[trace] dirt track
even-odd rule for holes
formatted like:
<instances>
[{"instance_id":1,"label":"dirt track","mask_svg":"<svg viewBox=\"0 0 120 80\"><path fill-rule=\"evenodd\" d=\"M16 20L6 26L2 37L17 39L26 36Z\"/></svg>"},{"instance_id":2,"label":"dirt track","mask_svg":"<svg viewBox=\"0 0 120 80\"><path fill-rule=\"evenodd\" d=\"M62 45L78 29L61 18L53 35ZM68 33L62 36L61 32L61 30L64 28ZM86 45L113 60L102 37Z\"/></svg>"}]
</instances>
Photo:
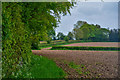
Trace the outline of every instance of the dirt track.
<instances>
[{"instance_id":1,"label":"dirt track","mask_svg":"<svg viewBox=\"0 0 120 80\"><path fill-rule=\"evenodd\" d=\"M83 77L84 78L88 77L93 78L97 77L104 78L114 78L118 76L118 52L116 51L88 51L72 50L48 50L44 49L42 50L32 50L33 53L39 55L45 56L49 58L54 60L58 66L62 68L68 75L68 78L79 78ZM82 65L81 64L85 65L87 69L85 70L90 71L90 74L88 75L82 75L78 74L75 70L69 67L68 66L68 65L63 62L65 61L70 62L72 61L78 65Z\"/></svg>"}]
</instances>

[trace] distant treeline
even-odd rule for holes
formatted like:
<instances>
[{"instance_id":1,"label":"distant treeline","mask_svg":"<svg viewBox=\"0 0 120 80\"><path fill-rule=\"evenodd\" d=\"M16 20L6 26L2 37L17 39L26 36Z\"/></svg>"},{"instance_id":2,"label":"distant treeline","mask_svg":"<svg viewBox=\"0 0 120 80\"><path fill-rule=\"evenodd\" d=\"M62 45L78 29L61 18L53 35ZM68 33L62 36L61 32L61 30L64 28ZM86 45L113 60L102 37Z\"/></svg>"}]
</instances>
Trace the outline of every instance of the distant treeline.
<instances>
[{"instance_id":1,"label":"distant treeline","mask_svg":"<svg viewBox=\"0 0 120 80\"><path fill-rule=\"evenodd\" d=\"M65 41L72 40L77 40L92 41L111 41L116 42L120 41L120 29L111 29L101 28L101 26L97 24L96 25L92 24L88 24L87 22L83 21L78 21L76 22L78 23L74 24L74 28L73 28L72 32L70 32L66 35L62 34L64 33L59 32L56 37L55 35L51 38L54 40L67 40Z\"/></svg>"}]
</instances>

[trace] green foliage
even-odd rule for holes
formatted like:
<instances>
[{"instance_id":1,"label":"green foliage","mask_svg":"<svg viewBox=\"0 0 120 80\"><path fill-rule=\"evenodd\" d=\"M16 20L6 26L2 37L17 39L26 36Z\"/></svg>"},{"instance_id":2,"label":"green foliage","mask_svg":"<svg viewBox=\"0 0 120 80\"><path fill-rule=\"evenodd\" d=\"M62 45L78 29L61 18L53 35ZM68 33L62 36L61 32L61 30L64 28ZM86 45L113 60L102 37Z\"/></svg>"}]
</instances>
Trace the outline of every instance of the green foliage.
<instances>
[{"instance_id":1,"label":"green foliage","mask_svg":"<svg viewBox=\"0 0 120 80\"><path fill-rule=\"evenodd\" d=\"M74 25L75 27L74 28L72 32L73 32L74 37L76 40L80 40L83 39L83 31L79 28L86 22L80 21L79 21L75 24Z\"/></svg>"},{"instance_id":2,"label":"green foliage","mask_svg":"<svg viewBox=\"0 0 120 80\"><path fill-rule=\"evenodd\" d=\"M67 43L69 41L69 37L67 36L65 36L64 39Z\"/></svg>"},{"instance_id":3,"label":"green foliage","mask_svg":"<svg viewBox=\"0 0 120 80\"><path fill-rule=\"evenodd\" d=\"M79 40L69 40L69 42L63 41L65 40L57 41L59 40L54 40L53 42L52 40L50 44L44 43L39 44L40 49L41 48L45 48L54 46L59 45L64 45L69 44L82 42Z\"/></svg>"},{"instance_id":4,"label":"green foliage","mask_svg":"<svg viewBox=\"0 0 120 80\"><path fill-rule=\"evenodd\" d=\"M37 35L32 36L34 35L30 36L30 39L32 44L31 45L31 49L40 49L38 43L39 45L39 37L38 39Z\"/></svg>"},{"instance_id":5,"label":"green foliage","mask_svg":"<svg viewBox=\"0 0 120 80\"><path fill-rule=\"evenodd\" d=\"M60 32L57 34L58 40L64 40L65 36L62 32Z\"/></svg>"},{"instance_id":6,"label":"green foliage","mask_svg":"<svg viewBox=\"0 0 120 80\"><path fill-rule=\"evenodd\" d=\"M44 57L32 54L31 57L31 62L28 66L24 65L22 66L20 70L16 71L16 73L12 72L12 74L8 77L11 78L15 78L13 79L17 78L15 79L22 78L63 78L67 75L66 74L62 69L57 66L53 60L50 60Z\"/></svg>"},{"instance_id":7,"label":"green foliage","mask_svg":"<svg viewBox=\"0 0 120 80\"><path fill-rule=\"evenodd\" d=\"M49 37L54 40L55 40L55 36L56 38L55 34L56 36L55 31L54 29L50 30L48 32L48 37Z\"/></svg>"},{"instance_id":8,"label":"green foliage","mask_svg":"<svg viewBox=\"0 0 120 80\"><path fill-rule=\"evenodd\" d=\"M69 40L73 40L73 36L72 32L69 32L67 36L68 36Z\"/></svg>"},{"instance_id":9,"label":"green foliage","mask_svg":"<svg viewBox=\"0 0 120 80\"><path fill-rule=\"evenodd\" d=\"M58 24L60 21L60 14L62 14L66 15L68 11L69 12L70 12L70 8L75 4L68 2L48 2L50 3L46 2L38 2L40 3L36 2L32 3L33 2L29 2L21 4L22 5L24 10L23 11L23 20L26 24L26 26L28 26L30 30L30 34L32 34L29 36L33 36L39 39L36 40L31 42L34 44L34 42L38 41L37 43L39 44L39 40L45 40L47 41L49 37L53 38L55 36L55 32L54 30L57 26L58 28ZM38 47L37 44L36 47ZM49 40L48 42L50 42Z\"/></svg>"},{"instance_id":10,"label":"green foliage","mask_svg":"<svg viewBox=\"0 0 120 80\"><path fill-rule=\"evenodd\" d=\"M101 28L100 25L96 24L96 25L86 23L88 22L83 21L79 21L73 26L75 26L73 30L73 33L76 40L81 40L88 41L86 40L97 41L108 41L109 37L109 30L104 28Z\"/></svg>"},{"instance_id":11,"label":"green foliage","mask_svg":"<svg viewBox=\"0 0 120 80\"><path fill-rule=\"evenodd\" d=\"M51 43L52 39L51 37L48 37L47 42L49 45Z\"/></svg>"},{"instance_id":12,"label":"green foliage","mask_svg":"<svg viewBox=\"0 0 120 80\"><path fill-rule=\"evenodd\" d=\"M31 46L29 45L31 45L28 38L28 33L29 33L24 26L24 22L23 24L21 17L22 18L20 13L22 12L22 7L16 3L3 3L2 6L3 10L2 8L2 31L3 29L2 34L2 44L3 42L2 49L2 77L9 77L13 74L11 73L17 74L13 76L19 75L21 75L17 73L18 69L19 71L23 65L26 64L26 65L30 63Z\"/></svg>"},{"instance_id":13,"label":"green foliage","mask_svg":"<svg viewBox=\"0 0 120 80\"><path fill-rule=\"evenodd\" d=\"M111 29L110 32L109 37L109 41L118 42L119 41L120 43L120 29Z\"/></svg>"},{"instance_id":14,"label":"green foliage","mask_svg":"<svg viewBox=\"0 0 120 80\"><path fill-rule=\"evenodd\" d=\"M88 40L90 31L88 27L90 26L88 24L85 24L79 28L83 31L83 38L84 40ZM83 28L83 26L84 26L84 27Z\"/></svg>"},{"instance_id":15,"label":"green foliage","mask_svg":"<svg viewBox=\"0 0 120 80\"><path fill-rule=\"evenodd\" d=\"M21 75L21 73L17 73L17 71L21 70L23 66L24 65L28 66L26 65L30 64L31 54L31 47L34 49L39 49L38 44L39 44L39 40L47 40L48 36L47 30L48 31L49 31L56 27L60 21L60 14L66 15L68 11L69 12L70 12L70 8L75 4L68 2L48 2L50 3L44 2L24 2L12 2L14 3L7 2L3 2L2 5L2 44L3 42L2 49L2 76L3 78L7 78L11 76L13 74L11 73L16 74L13 77L20 75Z\"/></svg>"},{"instance_id":16,"label":"green foliage","mask_svg":"<svg viewBox=\"0 0 120 80\"><path fill-rule=\"evenodd\" d=\"M82 46L52 46L51 50L105 50L116 51L120 51L120 47L96 47Z\"/></svg>"},{"instance_id":17,"label":"green foliage","mask_svg":"<svg viewBox=\"0 0 120 80\"><path fill-rule=\"evenodd\" d=\"M29 67L29 71L27 72L31 73L31 75L26 77L26 76L23 77L27 78L31 77L34 78L64 78L66 75L64 71L60 68L57 66L56 65L54 61L52 60L50 60L44 57L36 55L32 55L31 60L32 61L30 66ZM24 74L25 76L25 73Z\"/></svg>"}]
</instances>

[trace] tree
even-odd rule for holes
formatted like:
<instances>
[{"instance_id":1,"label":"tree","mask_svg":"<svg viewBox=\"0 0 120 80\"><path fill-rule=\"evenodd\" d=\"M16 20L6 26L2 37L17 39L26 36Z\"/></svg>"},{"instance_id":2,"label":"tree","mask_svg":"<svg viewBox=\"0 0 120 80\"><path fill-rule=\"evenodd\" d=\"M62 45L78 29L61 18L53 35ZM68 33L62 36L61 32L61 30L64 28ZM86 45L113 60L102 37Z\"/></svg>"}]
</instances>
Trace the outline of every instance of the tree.
<instances>
[{"instance_id":1,"label":"tree","mask_svg":"<svg viewBox=\"0 0 120 80\"><path fill-rule=\"evenodd\" d=\"M101 28L100 25L96 24L97 25L92 24L88 24L88 23L84 21L85 22L81 21L77 21L77 22L74 26L73 33L76 40L85 40L98 41L108 41L109 35L109 30L104 28Z\"/></svg>"},{"instance_id":2,"label":"tree","mask_svg":"<svg viewBox=\"0 0 120 80\"><path fill-rule=\"evenodd\" d=\"M76 40L80 40L83 39L83 31L82 30L78 28L79 29L75 28L73 30L74 37Z\"/></svg>"},{"instance_id":3,"label":"tree","mask_svg":"<svg viewBox=\"0 0 120 80\"><path fill-rule=\"evenodd\" d=\"M73 36L72 32L69 32L67 36L68 36L69 40L73 40Z\"/></svg>"},{"instance_id":4,"label":"tree","mask_svg":"<svg viewBox=\"0 0 120 80\"><path fill-rule=\"evenodd\" d=\"M38 48L39 40L46 40L49 38L47 32L48 31L52 30L54 28L58 27L58 23L60 22L60 16L61 14L65 15L68 13L70 13L70 9L73 5L74 7L74 3L66 2L29 2L11 2L13 3L7 2L3 2L2 5L2 41L3 45L2 50L2 77L8 78L9 77L21 76L23 77L21 73L17 73L22 69L23 65L29 66L27 65L30 64L30 57L32 53L31 51L31 47L34 48ZM11 75L14 74L16 75ZM27 75L27 72L26 73Z\"/></svg>"},{"instance_id":5,"label":"tree","mask_svg":"<svg viewBox=\"0 0 120 80\"><path fill-rule=\"evenodd\" d=\"M47 42L49 45L51 43L52 39L51 37L48 37Z\"/></svg>"},{"instance_id":6,"label":"tree","mask_svg":"<svg viewBox=\"0 0 120 80\"><path fill-rule=\"evenodd\" d=\"M3 78L6 77L8 78L9 77L17 76L17 73L20 77L21 75L22 74L18 73L23 66L24 65L28 65L30 62L30 54L32 54L31 49L31 45L29 37L29 33L30 33L28 28L26 25L26 28L24 22L22 22L22 15L21 17L22 10L22 6L17 3L2 3L2 44L3 42L2 49L2 76ZM27 71L26 74L28 74ZM12 75L13 74L15 75Z\"/></svg>"},{"instance_id":7,"label":"tree","mask_svg":"<svg viewBox=\"0 0 120 80\"><path fill-rule=\"evenodd\" d=\"M52 37L50 38L54 39L56 34L54 29L52 29L48 31L48 37Z\"/></svg>"},{"instance_id":8,"label":"tree","mask_svg":"<svg viewBox=\"0 0 120 80\"><path fill-rule=\"evenodd\" d=\"M111 41L115 41L113 42L119 41L119 29L112 29L110 30L109 39Z\"/></svg>"},{"instance_id":9,"label":"tree","mask_svg":"<svg viewBox=\"0 0 120 80\"><path fill-rule=\"evenodd\" d=\"M59 14L67 15L65 14L70 13L70 9L74 4L75 3L65 2L48 2L50 3L46 2L42 2L44 3L40 2L39 3L37 2L33 2L35 3L29 2L30 3L26 2L28 3L21 4L24 8L23 7L24 11L23 9L24 14L22 16L24 17L23 20L29 28L30 29L31 35L29 36L35 36L37 37L35 41L32 41L32 44L36 43L36 40L38 44L39 42L39 40L49 40L46 38L50 38L47 36L50 36L46 33L52 30L57 27L58 27L58 22L59 24L60 20L61 15ZM27 9L26 7L27 5ZM37 44L36 46L38 46Z\"/></svg>"},{"instance_id":10,"label":"tree","mask_svg":"<svg viewBox=\"0 0 120 80\"><path fill-rule=\"evenodd\" d=\"M67 36L65 36L64 39L67 43L69 41L69 37Z\"/></svg>"},{"instance_id":11,"label":"tree","mask_svg":"<svg viewBox=\"0 0 120 80\"><path fill-rule=\"evenodd\" d=\"M88 39L90 35L89 36L90 31L89 26L91 25L87 24L85 24L80 27L80 28L83 32L83 38L84 40L88 40Z\"/></svg>"},{"instance_id":12,"label":"tree","mask_svg":"<svg viewBox=\"0 0 120 80\"><path fill-rule=\"evenodd\" d=\"M73 33L76 40L81 40L81 39L85 39L86 38L86 33L84 29L85 27L82 27L83 25L87 24L87 22L86 21L77 21L77 23L76 24L74 24L74 29L73 29ZM82 28L81 28L82 27Z\"/></svg>"},{"instance_id":13,"label":"tree","mask_svg":"<svg viewBox=\"0 0 120 80\"><path fill-rule=\"evenodd\" d=\"M75 26L73 27L79 28L85 24L87 24L87 22L85 21L77 21L77 23L73 25Z\"/></svg>"},{"instance_id":14,"label":"tree","mask_svg":"<svg viewBox=\"0 0 120 80\"><path fill-rule=\"evenodd\" d=\"M64 40L65 36L63 33L60 32L57 34L58 40Z\"/></svg>"},{"instance_id":15,"label":"tree","mask_svg":"<svg viewBox=\"0 0 120 80\"><path fill-rule=\"evenodd\" d=\"M120 28L118 28L118 42L120 42Z\"/></svg>"}]
</instances>

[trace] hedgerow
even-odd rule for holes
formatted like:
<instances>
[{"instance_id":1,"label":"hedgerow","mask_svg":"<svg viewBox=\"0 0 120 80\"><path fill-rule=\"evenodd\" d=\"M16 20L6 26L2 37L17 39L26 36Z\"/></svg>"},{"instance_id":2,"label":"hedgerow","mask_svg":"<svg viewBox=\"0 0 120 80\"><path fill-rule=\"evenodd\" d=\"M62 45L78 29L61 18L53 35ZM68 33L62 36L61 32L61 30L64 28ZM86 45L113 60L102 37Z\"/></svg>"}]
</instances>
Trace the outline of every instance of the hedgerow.
<instances>
[{"instance_id":1,"label":"hedgerow","mask_svg":"<svg viewBox=\"0 0 120 80\"><path fill-rule=\"evenodd\" d=\"M97 47L83 46L52 46L51 50L112 50L110 51L115 50L120 50L120 47Z\"/></svg>"},{"instance_id":2,"label":"hedgerow","mask_svg":"<svg viewBox=\"0 0 120 80\"><path fill-rule=\"evenodd\" d=\"M60 22L60 15L62 12L65 16L66 15L68 11L70 14L70 9L73 5L73 3L67 2L69 3L62 2L64 3L53 3L55 2L48 3L34 2L36 3L26 2L2 2L2 77L4 78L19 77L23 77L22 73L20 72L26 72L26 74L30 74L31 73L27 73L26 69L31 63L31 55L32 53L31 48L34 49L39 49L38 44L39 44L39 40L47 40L48 36L47 31L54 29L56 27L57 27L58 22Z\"/></svg>"},{"instance_id":3,"label":"hedgerow","mask_svg":"<svg viewBox=\"0 0 120 80\"><path fill-rule=\"evenodd\" d=\"M3 11L2 18L2 31L3 29L2 36L2 45L3 43L2 48L2 77L13 77L11 76L17 77L21 75L23 75L18 72L23 66L24 65L28 65L30 62L30 54L32 53L31 50L31 44L29 40L29 32L25 29L24 24L22 21L21 17L22 7L16 3L3 3L2 10L3 10L2 13Z\"/></svg>"}]
</instances>

